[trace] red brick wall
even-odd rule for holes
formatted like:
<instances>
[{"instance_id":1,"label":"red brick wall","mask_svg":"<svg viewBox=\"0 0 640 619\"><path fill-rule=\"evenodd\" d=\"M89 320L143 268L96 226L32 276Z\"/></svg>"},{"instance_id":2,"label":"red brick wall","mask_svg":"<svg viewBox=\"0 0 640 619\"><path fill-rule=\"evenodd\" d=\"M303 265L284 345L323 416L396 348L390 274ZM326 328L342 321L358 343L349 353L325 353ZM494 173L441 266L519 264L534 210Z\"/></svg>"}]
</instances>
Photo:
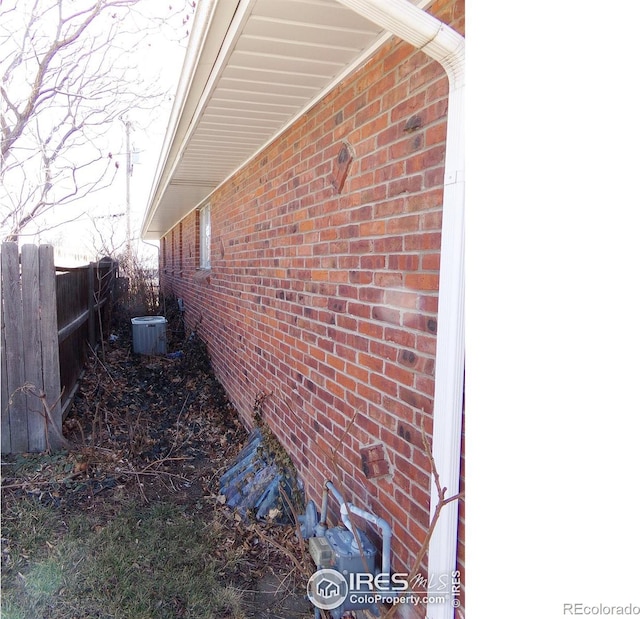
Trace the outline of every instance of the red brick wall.
<instances>
[{"instance_id":1,"label":"red brick wall","mask_svg":"<svg viewBox=\"0 0 640 619\"><path fill-rule=\"evenodd\" d=\"M161 272L164 291L184 298L187 322L207 341L216 375L249 426L254 398L260 391L274 394L266 403L265 417L296 463L309 497L319 502L323 480L335 477L329 454L333 452L347 497L387 519L393 526L392 562L396 570L410 567L425 535L429 511L429 476L420 427L431 433L437 324L437 300L448 82L441 66L406 44L392 38L362 67L217 191L211 199L211 271L199 271L197 212L189 215L165 236ZM367 467L369 474L389 473L368 479L363 470L361 448L382 443L383 460ZM439 2L436 9L462 25L461 2Z\"/></svg>"}]
</instances>

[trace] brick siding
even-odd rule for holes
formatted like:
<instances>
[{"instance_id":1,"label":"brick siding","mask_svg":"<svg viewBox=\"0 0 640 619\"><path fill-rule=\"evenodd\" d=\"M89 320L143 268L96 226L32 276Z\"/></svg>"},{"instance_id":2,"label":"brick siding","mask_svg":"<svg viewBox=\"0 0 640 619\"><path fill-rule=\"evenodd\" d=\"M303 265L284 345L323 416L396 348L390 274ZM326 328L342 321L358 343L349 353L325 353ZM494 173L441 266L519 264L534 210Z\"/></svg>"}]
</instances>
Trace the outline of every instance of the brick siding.
<instances>
[{"instance_id":1,"label":"brick siding","mask_svg":"<svg viewBox=\"0 0 640 619\"><path fill-rule=\"evenodd\" d=\"M274 394L266 402L264 416L295 462L309 497L319 502L323 480L336 478L330 456L333 452L347 497L387 519L393 526L392 564L397 571L410 567L425 535L429 512L429 475L420 429L432 430L439 268L448 82L441 65L393 37L372 58L215 192L211 199L211 270L200 271L198 213L193 211L163 237L161 256L161 281L164 292L184 299L186 322L207 342L215 372L246 424L250 426L254 397L261 392ZM463 31L463 2L436 2L431 12ZM464 541L460 539L460 568L464 570ZM464 531L464 510L461 504L460 533Z\"/></svg>"}]
</instances>

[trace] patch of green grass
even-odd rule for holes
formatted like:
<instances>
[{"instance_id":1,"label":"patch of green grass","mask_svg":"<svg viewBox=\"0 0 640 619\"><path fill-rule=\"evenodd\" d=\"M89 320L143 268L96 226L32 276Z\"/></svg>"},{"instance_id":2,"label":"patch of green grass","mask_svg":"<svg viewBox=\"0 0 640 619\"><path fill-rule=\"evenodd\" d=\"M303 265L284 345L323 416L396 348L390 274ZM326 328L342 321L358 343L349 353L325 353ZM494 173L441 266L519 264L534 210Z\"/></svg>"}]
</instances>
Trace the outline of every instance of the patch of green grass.
<instances>
[{"instance_id":1,"label":"patch of green grass","mask_svg":"<svg viewBox=\"0 0 640 619\"><path fill-rule=\"evenodd\" d=\"M56 560L49 559L49 560L36 563L25 578L24 586L26 593L34 607L40 607L48 603L58 592L62 587L64 576L64 566L59 564Z\"/></svg>"},{"instance_id":2,"label":"patch of green grass","mask_svg":"<svg viewBox=\"0 0 640 619\"><path fill-rule=\"evenodd\" d=\"M27 611L18 606L10 599L5 599L5 596L3 594L2 603L2 617L6 619L30 619L30 616Z\"/></svg>"},{"instance_id":3,"label":"patch of green grass","mask_svg":"<svg viewBox=\"0 0 640 619\"><path fill-rule=\"evenodd\" d=\"M60 516L53 508L44 506L35 500L26 499L16 503L8 504L4 502L2 513L2 541L3 577L15 573L31 560L48 556L49 549L47 545L48 541L55 539L56 533L60 526Z\"/></svg>"},{"instance_id":4,"label":"patch of green grass","mask_svg":"<svg viewBox=\"0 0 640 619\"><path fill-rule=\"evenodd\" d=\"M73 466L68 460L68 452L63 450L49 454L16 454L13 458L13 462L6 464L14 473L24 476L48 470L52 471L53 473L70 472Z\"/></svg>"},{"instance_id":5,"label":"patch of green grass","mask_svg":"<svg viewBox=\"0 0 640 619\"><path fill-rule=\"evenodd\" d=\"M9 545L31 553L21 566L3 569L2 617L15 618L109 617L113 619L167 619L176 617L244 619L242 593L228 584L240 559L236 552L229 559L219 550L224 547L224 527L185 512L181 507L168 504L126 506L121 513L103 527L93 525L84 516L76 516L68 521L66 532L57 539L51 540L53 510L29 505L24 524L10 519L8 531L2 531Z\"/></svg>"}]
</instances>

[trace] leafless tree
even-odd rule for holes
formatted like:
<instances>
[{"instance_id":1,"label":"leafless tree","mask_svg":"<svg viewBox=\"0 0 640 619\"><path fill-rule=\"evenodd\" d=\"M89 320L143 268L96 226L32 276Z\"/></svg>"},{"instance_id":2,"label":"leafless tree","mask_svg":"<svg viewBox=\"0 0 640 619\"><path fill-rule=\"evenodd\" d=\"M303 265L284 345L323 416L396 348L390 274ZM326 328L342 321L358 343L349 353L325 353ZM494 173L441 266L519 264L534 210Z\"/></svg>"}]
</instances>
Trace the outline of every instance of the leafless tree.
<instances>
[{"instance_id":1,"label":"leafless tree","mask_svg":"<svg viewBox=\"0 0 640 619\"><path fill-rule=\"evenodd\" d=\"M98 259L104 256L109 256L113 257L123 255L128 240L117 232L121 225L121 219L126 215L123 213L117 213L95 216L90 217L91 227L87 229L88 236L87 243L90 252Z\"/></svg>"},{"instance_id":2,"label":"leafless tree","mask_svg":"<svg viewBox=\"0 0 640 619\"><path fill-rule=\"evenodd\" d=\"M31 223L53 208L65 207L110 184L124 163L119 162L117 154L109 150L107 137L132 111L153 108L163 93L135 70L135 54L151 31L160 27L160 20L146 16L143 0L3 0L0 4L0 119L1 141L0 168L0 236L12 241ZM172 17L183 17L183 28L196 2L181 2L179 9L167 5L165 24Z\"/></svg>"}]
</instances>

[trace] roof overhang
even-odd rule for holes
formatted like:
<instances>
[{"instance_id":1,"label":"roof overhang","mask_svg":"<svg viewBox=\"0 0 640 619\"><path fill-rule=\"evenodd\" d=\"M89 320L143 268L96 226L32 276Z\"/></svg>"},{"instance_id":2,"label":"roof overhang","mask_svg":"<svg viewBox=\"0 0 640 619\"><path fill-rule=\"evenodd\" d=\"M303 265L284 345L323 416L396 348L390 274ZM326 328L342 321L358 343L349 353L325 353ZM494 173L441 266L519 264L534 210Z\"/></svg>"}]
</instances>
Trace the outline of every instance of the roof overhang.
<instances>
[{"instance_id":1,"label":"roof overhang","mask_svg":"<svg viewBox=\"0 0 640 619\"><path fill-rule=\"evenodd\" d=\"M345 77L360 66L391 35L370 21L333 0L199 0L175 100L142 226L142 238L159 239L190 212L208 200L216 188L269 144ZM424 8L428 0L421 0L417 5Z\"/></svg>"}]
</instances>

